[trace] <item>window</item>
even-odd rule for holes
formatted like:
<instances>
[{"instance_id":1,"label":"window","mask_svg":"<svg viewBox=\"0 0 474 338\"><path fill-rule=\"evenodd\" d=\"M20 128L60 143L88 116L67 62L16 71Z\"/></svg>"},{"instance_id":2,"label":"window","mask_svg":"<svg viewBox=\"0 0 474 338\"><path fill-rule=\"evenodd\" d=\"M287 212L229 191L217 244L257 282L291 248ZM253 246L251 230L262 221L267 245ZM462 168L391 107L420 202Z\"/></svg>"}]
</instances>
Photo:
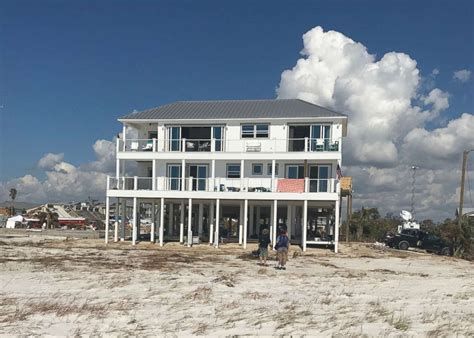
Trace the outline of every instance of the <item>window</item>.
<instances>
[{"instance_id":1,"label":"window","mask_svg":"<svg viewBox=\"0 0 474 338\"><path fill-rule=\"evenodd\" d=\"M267 166L267 175L272 175L272 165L270 162ZM278 172L279 166L277 162L275 165L275 175L278 175Z\"/></svg>"},{"instance_id":2,"label":"window","mask_svg":"<svg viewBox=\"0 0 474 338\"><path fill-rule=\"evenodd\" d=\"M254 125L242 125L242 138L253 138L254 136Z\"/></svg>"},{"instance_id":3,"label":"window","mask_svg":"<svg viewBox=\"0 0 474 338\"><path fill-rule=\"evenodd\" d=\"M263 175L263 164L252 164L252 175Z\"/></svg>"},{"instance_id":4,"label":"window","mask_svg":"<svg viewBox=\"0 0 474 338\"><path fill-rule=\"evenodd\" d=\"M268 130L269 126L266 124L257 124L256 127L256 137L259 138L268 138L269 134Z\"/></svg>"},{"instance_id":5,"label":"window","mask_svg":"<svg viewBox=\"0 0 474 338\"><path fill-rule=\"evenodd\" d=\"M300 179L304 178L304 166L302 165L287 165L287 178L292 179Z\"/></svg>"},{"instance_id":6,"label":"window","mask_svg":"<svg viewBox=\"0 0 474 338\"><path fill-rule=\"evenodd\" d=\"M240 164L227 164L227 178L240 178L240 174L241 168Z\"/></svg>"},{"instance_id":7,"label":"window","mask_svg":"<svg viewBox=\"0 0 474 338\"><path fill-rule=\"evenodd\" d=\"M267 124L245 124L241 126L241 137L244 138L268 138L269 136L269 125Z\"/></svg>"}]
</instances>

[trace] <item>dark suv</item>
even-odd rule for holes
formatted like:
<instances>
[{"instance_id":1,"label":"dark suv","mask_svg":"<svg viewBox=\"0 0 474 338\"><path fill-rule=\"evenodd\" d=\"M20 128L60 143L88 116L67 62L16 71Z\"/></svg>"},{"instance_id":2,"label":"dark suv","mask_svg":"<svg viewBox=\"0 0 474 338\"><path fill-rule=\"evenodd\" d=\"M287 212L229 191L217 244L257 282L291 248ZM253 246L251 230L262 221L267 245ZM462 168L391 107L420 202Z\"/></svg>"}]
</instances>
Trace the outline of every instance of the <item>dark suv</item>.
<instances>
[{"instance_id":1,"label":"dark suv","mask_svg":"<svg viewBox=\"0 0 474 338\"><path fill-rule=\"evenodd\" d=\"M440 238L432 234L416 229L403 229L400 234L387 234L384 241L386 245L390 247L395 248L402 250L406 250L410 247L418 248L426 250L428 252L434 252L441 255L452 255L452 247L447 243Z\"/></svg>"}]
</instances>

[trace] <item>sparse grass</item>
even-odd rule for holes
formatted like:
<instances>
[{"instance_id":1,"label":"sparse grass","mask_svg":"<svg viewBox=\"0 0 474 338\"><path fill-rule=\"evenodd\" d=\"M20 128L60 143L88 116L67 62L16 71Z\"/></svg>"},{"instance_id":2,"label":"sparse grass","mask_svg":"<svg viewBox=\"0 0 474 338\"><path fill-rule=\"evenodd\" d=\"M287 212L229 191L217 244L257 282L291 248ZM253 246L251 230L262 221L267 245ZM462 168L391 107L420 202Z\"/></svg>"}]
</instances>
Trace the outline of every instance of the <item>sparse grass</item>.
<instances>
[{"instance_id":1,"label":"sparse grass","mask_svg":"<svg viewBox=\"0 0 474 338\"><path fill-rule=\"evenodd\" d=\"M205 323L199 323L197 327L193 332L194 335L205 335L209 327L209 325Z\"/></svg>"},{"instance_id":2,"label":"sparse grass","mask_svg":"<svg viewBox=\"0 0 474 338\"><path fill-rule=\"evenodd\" d=\"M402 331L407 331L409 328L411 323L409 319L401 314L397 315L394 314L396 313L392 313L392 314L387 320L388 323L396 329Z\"/></svg>"},{"instance_id":3,"label":"sparse grass","mask_svg":"<svg viewBox=\"0 0 474 338\"><path fill-rule=\"evenodd\" d=\"M212 282L215 283L222 283L227 286L230 287L234 287L236 283L235 277L232 275L228 274L224 274L220 276L213 279Z\"/></svg>"},{"instance_id":4,"label":"sparse grass","mask_svg":"<svg viewBox=\"0 0 474 338\"><path fill-rule=\"evenodd\" d=\"M212 293L212 289L210 287L206 286L202 286L197 288L189 294L184 296L183 298L185 298L182 300L187 300L191 299L193 301L200 301L204 303L206 303L210 302Z\"/></svg>"},{"instance_id":5,"label":"sparse grass","mask_svg":"<svg viewBox=\"0 0 474 338\"><path fill-rule=\"evenodd\" d=\"M254 291L252 292L247 292L242 295L242 297L248 299L257 300L267 298L271 297L270 296L270 295L265 293Z\"/></svg>"}]
</instances>

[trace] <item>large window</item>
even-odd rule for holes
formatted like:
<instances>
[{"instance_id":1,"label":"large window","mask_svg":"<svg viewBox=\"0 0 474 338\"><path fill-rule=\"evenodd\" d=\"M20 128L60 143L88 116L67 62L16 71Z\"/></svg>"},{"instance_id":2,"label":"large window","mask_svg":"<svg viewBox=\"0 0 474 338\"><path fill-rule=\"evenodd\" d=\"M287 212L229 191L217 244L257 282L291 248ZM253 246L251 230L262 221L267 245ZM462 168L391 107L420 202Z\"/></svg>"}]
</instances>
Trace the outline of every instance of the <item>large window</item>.
<instances>
[{"instance_id":1,"label":"large window","mask_svg":"<svg viewBox=\"0 0 474 338\"><path fill-rule=\"evenodd\" d=\"M268 138L269 136L269 125L267 124L245 124L241 126L241 137L244 138Z\"/></svg>"},{"instance_id":2,"label":"large window","mask_svg":"<svg viewBox=\"0 0 474 338\"><path fill-rule=\"evenodd\" d=\"M241 168L240 164L227 164L227 178L240 178Z\"/></svg>"},{"instance_id":3,"label":"large window","mask_svg":"<svg viewBox=\"0 0 474 338\"><path fill-rule=\"evenodd\" d=\"M304 178L304 165L287 165L286 170L287 168L287 172L286 174L287 178L292 179L300 179Z\"/></svg>"}]
</instances>

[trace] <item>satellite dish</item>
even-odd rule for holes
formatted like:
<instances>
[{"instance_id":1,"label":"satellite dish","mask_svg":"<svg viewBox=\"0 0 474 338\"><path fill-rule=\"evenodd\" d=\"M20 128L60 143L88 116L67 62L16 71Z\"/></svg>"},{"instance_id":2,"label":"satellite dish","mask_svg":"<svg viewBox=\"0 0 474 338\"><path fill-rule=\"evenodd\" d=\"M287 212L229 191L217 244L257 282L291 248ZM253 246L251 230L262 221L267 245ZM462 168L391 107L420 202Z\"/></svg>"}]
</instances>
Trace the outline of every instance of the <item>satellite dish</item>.
<instances>
[{"instance_id":1,"label":"satellite dish","mask_svg":"<svg viewBox=\"0 0 474 338\"><path fill-rule=\"evenodd\" d=\"M410 221L412 219L412 215L409 211L403 210L402 210L400 214L401 218L406 221Z\"/></svg>"}]
</instances>

